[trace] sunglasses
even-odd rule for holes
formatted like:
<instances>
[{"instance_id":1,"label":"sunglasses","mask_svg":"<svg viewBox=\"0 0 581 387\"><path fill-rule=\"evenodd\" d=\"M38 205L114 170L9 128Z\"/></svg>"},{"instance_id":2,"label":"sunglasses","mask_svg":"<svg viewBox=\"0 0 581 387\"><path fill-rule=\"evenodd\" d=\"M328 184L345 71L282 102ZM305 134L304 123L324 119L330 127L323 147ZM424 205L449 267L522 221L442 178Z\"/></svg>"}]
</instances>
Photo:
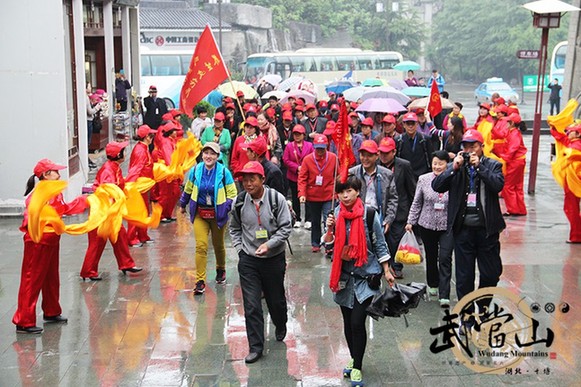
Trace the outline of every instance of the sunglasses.
<instances>
[{"instance_id":1,"label":"sunglasses","mask_svg":"<svg viewBox=\"0 0 581 387\"><path fill-rule=\"evenodd\" d=\"M414 121L404 121L403 124L406 125L414 125L417 123Z\"/></svg>"}]
</instances>

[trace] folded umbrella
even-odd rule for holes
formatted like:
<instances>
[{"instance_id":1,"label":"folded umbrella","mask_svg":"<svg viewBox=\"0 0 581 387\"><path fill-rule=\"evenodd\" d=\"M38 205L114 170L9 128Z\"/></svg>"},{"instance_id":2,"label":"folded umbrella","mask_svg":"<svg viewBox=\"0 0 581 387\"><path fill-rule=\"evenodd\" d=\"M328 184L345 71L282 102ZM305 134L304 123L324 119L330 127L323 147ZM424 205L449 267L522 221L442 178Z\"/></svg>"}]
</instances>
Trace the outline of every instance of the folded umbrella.
<instances>
[{"instance_id":1,"label":"folded umbrella","mask_svg":"<svg viewBox=\"0 0 581 387\"><path fill-rule=\"evenodd\" d=\"M403 105L395 100L391 98L371 98L366 100L357 107L356 112L371 112L392 113L396 113L408 110Z\"/></svg>"},{"instance_id":2,"label":"folded umbrella","mask_svg":"<svg viewBox=\"0 0 581 387\"><path fill-rule=\"evenodd\" d=\"M417 283L413 282L406 285L397 283L391 287L387 287L380 295L375 296L366 311L369 316L377 320L384 317L399 317L408 313L410 309L418 307L420 300L426 292L426 285L422 283Z\"/></svg>"}]
</instances>

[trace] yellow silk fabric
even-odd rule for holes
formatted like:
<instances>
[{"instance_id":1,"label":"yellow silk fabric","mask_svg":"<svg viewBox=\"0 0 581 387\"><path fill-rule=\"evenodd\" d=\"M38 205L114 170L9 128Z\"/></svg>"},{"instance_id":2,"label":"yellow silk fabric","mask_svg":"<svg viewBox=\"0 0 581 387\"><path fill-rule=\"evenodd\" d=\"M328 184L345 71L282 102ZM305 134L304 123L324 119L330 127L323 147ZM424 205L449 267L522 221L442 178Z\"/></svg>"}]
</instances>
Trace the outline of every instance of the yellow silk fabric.
<instances>
[{"instance_id":1,"label":"yellow silk fabric","mask_svg":"<svg viewBox=\"0 0 581 387\"><path fill-rule=\"evenodd\" d=\"M153 173L155 182L165 181L170 182L177 179L183 179L186 172L195 165L196 159L202 148L202 144L194 135L190 133L189 137L178 141L171 157L170 165L168 166L162 161L154 163Z\"/></svg>"},{"instance_id":2,"label":"yellow silk fabric","mask_svg":"<svg viewBox=\"0 0 581 387\"><path fill-rule=\"evenodd\" d=\"M568 147L563 143L557 140L556 143L556 156L552 164L552 172L554 177L558 184L564 187L565 184L577 197L581 197L581 151ZM552 116L548 116L547 121L556 131L565 135L565 131L568 126L574 123L574 114L579 104L575 99L570 99L563 110L558 115Z\"/></svg>"}]
</instances>

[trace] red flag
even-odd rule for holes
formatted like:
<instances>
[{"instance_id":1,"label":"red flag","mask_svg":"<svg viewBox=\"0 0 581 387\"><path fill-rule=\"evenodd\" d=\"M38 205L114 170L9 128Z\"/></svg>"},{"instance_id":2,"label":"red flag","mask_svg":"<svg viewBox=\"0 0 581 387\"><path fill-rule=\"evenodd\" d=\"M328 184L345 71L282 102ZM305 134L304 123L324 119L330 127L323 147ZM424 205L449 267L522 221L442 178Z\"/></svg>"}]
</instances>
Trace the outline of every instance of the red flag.
<instances>
[{"instance_id":1,"label":"red flag","mask_svg":"<svg viewBox=\"0 0 581 387\"><path fill-rule=\"evenodd\" d=\"M180 110L192 117L193 109L196 105L199 102L225 79L229 76L226 66L217 45L210 27L207 25L200 37L195 48L191 61L190 66L182 87L180 97Z\"/></svg>"},{"instance_id":2,"label":"red flag","mask_svg":"<svg viewBox=\"0 0 581 387\"><path fill-rule=\"evenodd\" d=\"M356 160L352 150L350 130L348 123L348 116L346 103L343 99L340 103L340 111L334 134L332 136L337 148L337 154L339 162L339 175L343 183L347 180L348 170L350 165L354 164Z\"/></svg>"},{"instance_id":3,"label":"red flag","mask_svg":"<svg viewBox=\"0 0 581 387\"><path fill-rule=\"evenodd\" d=\"M430 94L429 101L427 109L432 119L442 111L442 105L438 87L437 82L434 80L432 83Z\"/></svg>"}]
</instances>

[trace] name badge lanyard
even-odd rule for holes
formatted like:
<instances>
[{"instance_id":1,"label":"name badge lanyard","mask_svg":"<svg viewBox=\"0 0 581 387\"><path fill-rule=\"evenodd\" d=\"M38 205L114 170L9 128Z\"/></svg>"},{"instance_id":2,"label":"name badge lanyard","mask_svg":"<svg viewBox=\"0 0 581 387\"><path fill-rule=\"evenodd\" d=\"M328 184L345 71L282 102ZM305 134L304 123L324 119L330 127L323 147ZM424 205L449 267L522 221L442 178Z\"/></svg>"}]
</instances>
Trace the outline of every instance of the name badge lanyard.
<instances>
[{"instance_id":1,"label":"name badge lanyard","mask_svg":"<svg viewBox=\"0 0 581 387\"><path fill-rule=\"evenodd\" d=\"M255 207L257 215L257 220L259 228L256 231L256 238L259 239L267 239L268 235L267 230L262 227L262 225L260 215L260 203L253 203Z\"/></svg>"},{"instance_id":2,"label":"name badge lanyard","mask_svg":"<svg viewBox=\"0 0 581 387\"><path fill-rule=\"evenodd\" d=\"M475 170L473 166L470 166L469 169L469 192L472 193L476 193L475 186L475 174L476 176Z\"/></svg>"},{"instance_id":3,"label":"name badge lanyard","mask_svg":"<svg viewBox=\"0 0 581 387\"><path fill-rule=\"evenodd\" d=\"M322 176L322 173L326 166L328 162L328 152L326 152L326 158L324 163L322 167L320 167L318 161L313 152L313 158L315 162L315 164L319 172L319 176Z\"/></svg>"}]
</instances>

